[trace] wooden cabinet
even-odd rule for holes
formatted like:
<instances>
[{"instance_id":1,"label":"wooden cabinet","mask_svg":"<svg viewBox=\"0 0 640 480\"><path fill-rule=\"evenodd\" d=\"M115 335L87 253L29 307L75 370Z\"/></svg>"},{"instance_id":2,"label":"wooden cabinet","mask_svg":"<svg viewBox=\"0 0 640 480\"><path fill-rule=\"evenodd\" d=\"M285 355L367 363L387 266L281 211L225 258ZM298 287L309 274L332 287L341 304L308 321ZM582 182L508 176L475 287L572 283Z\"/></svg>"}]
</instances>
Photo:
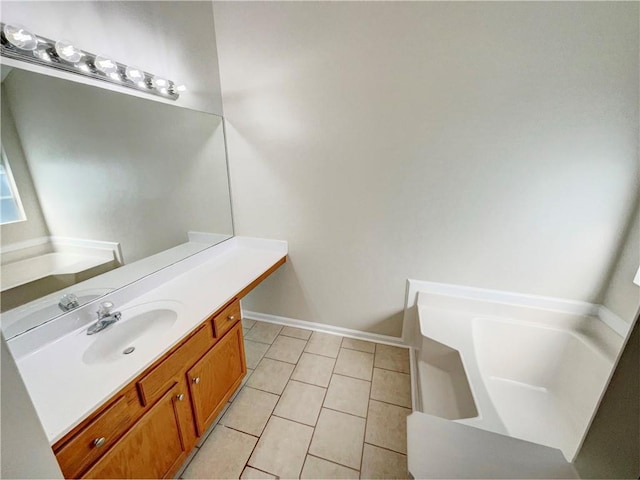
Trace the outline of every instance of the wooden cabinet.
<instances>
[{"instance_id":1,"label":"wooden cabinet","mask_svg":"<svg viewBox=\"0 0 640 480\"><path fill-rule=\"evenodd\" d=\"M202 435L216 417L230 397L240 384L246 372L246 366L241 325L239 321L209 352L190 369L187 373L197 431L197 435ZM225 317L225 324L229 322Z\"/></svg>"},{"instance_id":2,"label":"wooden cabinet","mask_svg":"<svg viewBox=\"0 0 640 480\"><path fill-rule=\"evenodd\" d=\"M65 478L163 478L172 476L192 450L198 439L207 429L242 382L246 369L239 300L235 299L205 321L191 334L162 358L153 364L91 416L53 446Z\"/></svg>"},{"instance_id":3,"label":"wooden cabinet","mask_svg":"<svg viewBox=\"0 0 640 480\"><path fill-rule=\"evenodd\" d=\"M142 408L139 402L135 388L130 388L120 395L105 408L85 427L70 441L63 445L56 453L59 462L66 478L76 478L107 451L119 439L142 412Z\"/></svg>"},{"instance_id":4,"label":"wooden cabinet","mask_svg":"<svg viewBox=\"0 0 640 480\"><path fill-rule=\"evenodd\" d=\"M202 326L158 365L154 368L139 381L137 383L141 399L144 405L152 403L160 397L169 387L183 378L187 368L208 351L215 341L213 337L211 327L207 321Z\"/></svg>"},{"instance_id":5,"label":"wooden cabinet","mask_svg":"<svg viewBox=\"0 0 640 480\"><path fill-rule=\"evenodd\" d=\"M187 426L183 425L186 416L181 412L188 404L188 400L185 394L185 384L176 384L120 439L114 447L110 450L85 474L84 478L100 479L109 478L151 478L156 479L168 477L176 470L186 458L190 449L183 437L183 431Z\"/></svg>"}]
</instances>

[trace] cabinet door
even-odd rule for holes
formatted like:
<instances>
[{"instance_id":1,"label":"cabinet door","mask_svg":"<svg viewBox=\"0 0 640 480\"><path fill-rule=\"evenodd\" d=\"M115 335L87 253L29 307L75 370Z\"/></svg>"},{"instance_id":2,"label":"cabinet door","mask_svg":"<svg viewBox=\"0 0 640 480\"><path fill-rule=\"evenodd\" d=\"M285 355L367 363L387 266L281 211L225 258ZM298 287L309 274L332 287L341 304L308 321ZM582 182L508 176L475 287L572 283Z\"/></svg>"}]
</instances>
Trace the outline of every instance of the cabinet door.
<instances>
[{"instance_id":1,"label":"cabinet door","mask_svg":"<svg viewBox=\"0 0 640 480\"><path fill-rule=\"evenodd\" d=\"M240 384L246 372L246 367L241 325L239 321L194 367L187 372L189 385L198 435L202 435Z\"/></svg>"},{"instance_id":2,"label":"cabinet door","mask_svg":"<svg viewBox=\"0 0 640 480\"><path fill-rule=\"evenodd\" d=\"M158 479L173 475L187 457L189 447L183 438L182 430L186 427L181 425L185 404L188 409L188 398L185 394L185 386L182 381L170 390L146 413L139 420L83 477L88 478L151 478Z\"/></svg>"}]
</instances>

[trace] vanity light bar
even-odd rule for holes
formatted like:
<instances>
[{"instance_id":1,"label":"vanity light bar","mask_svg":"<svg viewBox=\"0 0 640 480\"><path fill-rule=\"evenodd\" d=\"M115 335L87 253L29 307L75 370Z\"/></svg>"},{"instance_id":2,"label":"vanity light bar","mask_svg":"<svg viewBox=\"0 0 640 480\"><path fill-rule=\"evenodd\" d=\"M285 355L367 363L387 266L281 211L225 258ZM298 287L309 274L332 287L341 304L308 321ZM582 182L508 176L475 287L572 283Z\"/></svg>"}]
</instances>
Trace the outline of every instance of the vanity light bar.
<instances>
[{"instance_id":1,"label":"vanity light bar","mask_svg":"<svg viewBox=\"0 0 640 480\"><path fill-rule=\"evenodd\" d=\"M0 55L5 57L54 68L138 90L172 100L177 100L180 93L187 89L182 85L176 85L173 81L160 77L155 76L138 68L122 64L102 55L97 55L84 51L65 41L56 41L43 37L34 35L25 28L17 25L11 25L0 22Z\"/></svg>"}]
</instances>

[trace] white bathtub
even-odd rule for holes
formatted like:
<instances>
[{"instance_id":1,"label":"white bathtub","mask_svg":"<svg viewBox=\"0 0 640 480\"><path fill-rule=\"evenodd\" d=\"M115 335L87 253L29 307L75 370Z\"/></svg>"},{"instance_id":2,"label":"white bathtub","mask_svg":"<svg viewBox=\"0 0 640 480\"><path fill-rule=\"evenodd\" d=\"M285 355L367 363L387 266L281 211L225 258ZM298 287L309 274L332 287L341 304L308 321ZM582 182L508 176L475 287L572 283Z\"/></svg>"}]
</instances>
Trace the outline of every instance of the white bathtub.
<instances>
[{"instance_id":1,"label":"white bathtub","mask_svg":"<svg viewBox=\"0 0 640 480\"><path fill-rule=\"evenodd\" d=\"M497 433L560 449L569 463L573 460L581 444L610 373L623 339L595 316L420 292L418 300L418 313L420 332L415 358L417 372L416 407L419 411Z\"/></svg>"}]
</instances>

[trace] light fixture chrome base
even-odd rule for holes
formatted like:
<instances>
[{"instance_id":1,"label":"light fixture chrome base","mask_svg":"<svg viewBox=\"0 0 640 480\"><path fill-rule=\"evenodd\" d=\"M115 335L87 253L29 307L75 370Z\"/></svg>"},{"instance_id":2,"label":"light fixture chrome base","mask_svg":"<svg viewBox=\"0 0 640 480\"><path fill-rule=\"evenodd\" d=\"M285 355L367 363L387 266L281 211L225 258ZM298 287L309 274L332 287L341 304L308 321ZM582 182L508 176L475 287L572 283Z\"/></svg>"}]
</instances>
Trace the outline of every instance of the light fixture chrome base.
<instances>
[{"instance_id":1,"label":"light fixture chrome base","mask_svg":"<svg viewBox=\"0 0 640 480\"><path fill-rule=\"evenodd\" d=\"M38 44L35 50L23 50L10 43L6 37L4 31L5 24L0 22L0 56L52 68L118 85L161 97L166 99L177 100L179 96L176 85L168 79L168 87L159 89L154 86L152 81L154 75L144 71L144 79L137 82L130 80L125 74L127 66L118 62L114 62L117 66L117 72L107 74L97 69L95 65L96 55L82 50L83 56L80 62L72 63L60 58L55 49L55 41L37 35Z\"/></svg>"}]
</instances>

